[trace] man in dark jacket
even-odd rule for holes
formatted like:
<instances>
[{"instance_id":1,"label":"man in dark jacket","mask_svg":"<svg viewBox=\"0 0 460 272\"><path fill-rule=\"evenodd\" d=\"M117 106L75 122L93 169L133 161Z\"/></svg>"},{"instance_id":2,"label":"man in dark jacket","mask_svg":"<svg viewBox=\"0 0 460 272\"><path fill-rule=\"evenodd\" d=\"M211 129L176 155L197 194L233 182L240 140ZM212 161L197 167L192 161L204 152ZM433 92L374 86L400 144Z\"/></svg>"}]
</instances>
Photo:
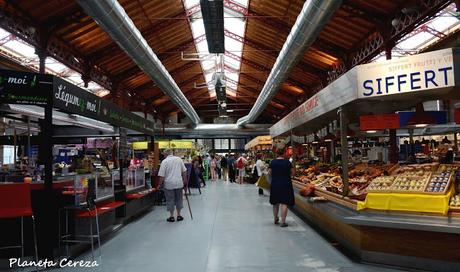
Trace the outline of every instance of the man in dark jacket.
<instances>
[{"instance_id":1,"label":"man in dark jacket","mask_svg":"<svg viewBox=\"0 0 460 272\"><path fill-rule=\"evenodd\" d=\"M222 178L225 182L228 178L228 154L224 154L226 155L221 157L221 163L220 161L222 172Z\"/></svg>"},{"instance_id":2,"label":"man in dark jacket","mask_svg":"<svg viewBox=\"0 0 460 272\"><path fill-rule=\"evenodd\" d=\"M235 178L236 174L235 167L235 158L233 154L230 154L230 155L227 161L228 167L228 173L230 182L232 183L236 182Z\"/></svg>"}]
</instances>

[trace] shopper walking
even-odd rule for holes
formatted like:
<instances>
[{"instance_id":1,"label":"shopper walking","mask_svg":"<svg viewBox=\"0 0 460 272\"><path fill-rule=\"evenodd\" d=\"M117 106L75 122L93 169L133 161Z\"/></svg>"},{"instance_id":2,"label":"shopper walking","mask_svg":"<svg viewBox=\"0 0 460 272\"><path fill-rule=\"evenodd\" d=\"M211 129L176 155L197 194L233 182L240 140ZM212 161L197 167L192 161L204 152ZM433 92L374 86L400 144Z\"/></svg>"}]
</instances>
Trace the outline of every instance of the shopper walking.
<instances>
[{"instance_id":1,"label":"shopper walking","mask_svg":"<svg viewBox=\"0 0 460 272\"><path fill-rule=\"evenodd\" d=\"M234 154L230 154L230 155L227 162L228 164L228 172L230 183L232 183L236 182L236 178L235 159Z\"/></svg>"},{"instance_id":2,"label":"shopper walking","mask_svg":"<svg viewBox=\"0 0 460 272\"><path fill-rule=\"evenodd\" d=\"M215 181L217 178L217 174L216 170L217 164L216 159L214 155L211 156L210 165L209 163L210 167L211 177L211 181Z\"/></svg>"},{"instance_id":3,"label":"shopper walking","mask_svg":"<svg viewBox=\"0 0 460 272\"><path fill-rule=\"evenodd\" d=\"M284 152L281 148L276 152L277 158L271 161L269 168L269 172L271 176L270 202L273 206L274 223L279 224L279 218L278 213L281 206L281 227L287 227L286 218L288 210L288 206L291 206L295 204L293 186L292 187L291 175L295 175L295 169L292 165L290 161L285 159L283 156Z\"/></svg>"},{"instance_id":4,"label":"shopper walking","mask_svg":"<svg viewBox=\"0 0 460 272\"><path fill-rule=\"evenodd\" d=\"M257 154L257 159L255 167L255 171L257 171L257 181L263 175L266 170L267 167L264 161L263 162L264 155L262 154ZM260 189L258 191L259 195L263 195L264 193L262 188L258 188Z\"/></svg>"},{"instance_id":5,"label":"shopper walking","mask_svg":"<svg viewBox=\"0 0 460 272\"><path fill-rule=\"evenodd\" d=\"M264 172L266 167L264 162L262 159L262 153L261 155L260 153L256 155L256 161L253 167L253 173L252 171L253 177L253 183L256 183L259 178L263 175L263 170Z\"/></svg>"},{"instance_id":6,"label":"shopper walking","mask_svg":"<svg viewBox=\"0 0 460 272\"><path fill-rule=\"evenodd\" d=\"M202 182L203 183L205 187L205 184L202 175L202 168L200 162L200 158L199 156L195 156L192 161L193 169L194 169L195 177L197 181L197 186L201 187L202 186Z\"/></svg>"},{"instance_id":7,"label":"shopper walking","mask_svg":"<svg viewBox=\"0 0 460 272\"><path fill-rule=\"evenodd\" d=\"M218 155L216 157L216 167L217 175L218 179L221 179L222 174L221 163L221 157L222 156Z\"/></svg>"},{"instance_id":8,"label":"shopper walking","mask_svg":"<svg viewBox=\"0 0 460 272\"><path fill-rule=\"evenodd\" d=\"M198 156L198 162L199 172L199 176L203 183L203 187L206 187L206 184L204 176L205 168L203 166L203 160L201 156Z\"/></svg>"},{"instance_id":9,"label":"shopper walking","mask_svg":"<svg viewBox=\"0 0 460 272\"><path fill-rule=\"evenodd\" d=\"M163 152L166 157L161 163L160 168L158 173L159 179L158 189L164 182L164 194L165 194L167 210L169 211L170 217L166 220L169 222L175 222L174 213L174 209L176 209L177 217L177 221L181 221L184 219L181 215L181 210L183 207L183 192L182 192L184 184L186 181L186 176L187 170L181 158L174 155L172 149L167 149Z\"/></svg>"},{"instance_id":10,"label":"shopper walking","mask_svg":"<svg viewBox=\"0 0 460 272\"><path fill-rule=\"evenodd\" d=\"M222 156L221 159L222 178L225 181L227 181L228 177L228 154L225 154L225 156Z\"/></svg>"},{"instance_id":11,"label":"shopper walking","mask_svg":"<svg viewBox=\"0 0 460 272\"><path fill-rule=\"evenodd\" d=\"M246 154L244 154L238 158L236 162L236 167L238 171L238 183L243 185L245 174L246 176L245 169L247 163Z\"/></svg>"}]
</instances>

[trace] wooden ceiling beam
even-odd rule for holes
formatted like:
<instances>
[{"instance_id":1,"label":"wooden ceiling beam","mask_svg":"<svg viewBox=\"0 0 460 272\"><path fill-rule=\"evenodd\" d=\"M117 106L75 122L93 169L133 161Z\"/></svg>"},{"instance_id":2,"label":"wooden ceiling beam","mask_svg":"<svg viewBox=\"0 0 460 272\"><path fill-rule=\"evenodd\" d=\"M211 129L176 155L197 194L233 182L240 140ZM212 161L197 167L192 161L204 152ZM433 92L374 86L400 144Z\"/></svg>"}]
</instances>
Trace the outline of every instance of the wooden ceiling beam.
<instances>
[{"instance_id":1,"label":"wooden ceiling beam","mask_svg":"<svg viewBox=\"0 0 460 272\"><path fill-rule=\"evenodd\" d=\"M374 9L372 10L367 8L352 1L348 0L347 0L339 7L351 15L351 17L357 17L362 18L373 23L378 27L378 26L382 26L388 19L388 14L385 14L378 11Z\"/></svg>"},{"instance_id":2,"label":"wooden ceiling beam","mask_svg":"<svg viewBox=\"0 0 460 272\"><path fill-rule=\"evenodd\" d=\"M197 74L191 78L181 82L177 82L178 86L184 86L196 81L197 80L202 76L201 74ZM149 103L161 98L161 97L166 96L159 88L155 88L155 89L160 91L158 94L148 99ZM136 90L142 92L143 90L147 90L149 89L136 88Z\"/></svg>"},{"instance_id":3,"label":"wooden ceiling beam","mask_svg":"<svg viewBox=\"0 0 460 272\"><path fill-rule=\"evenodd\" d=\"M260 52L270 57L274 58L275 61L279 55L279 51L277 52L271 48L247 37L242 37L227 30L225 30L225 35L230 38L243 43L251 47L256 50L260 50ZM318 78L325 77L326 71L320 68L318 68L307 63L302 60L300 60L297 66L303 71L318 77Z\"/></svg>"},{"instance_id":4,"label":"wooden ceiling beam","mask_svg":"<svg viewBox=\"0 0 460 272\"><path fill-rule=\"evenodd\" d=\"M73 3L72 8L68 9L65 14L62 14L58 16L53 16L49 18L42 22L43 27L44 26L51 31L54 32L63 27L73 24L78 24L82 22L85 18L89 18L89 17L81 8L77 3Z\"/></svg>"},{"instance_id":5,"label":"wooden ceiling beam","mask_svg":"<svg viewBox=\"0 0 460 272\"><path fill-rule=\"evenodd\" d=\"M143 30L140 31L145 40L148 41L156 35L162 30L166 29L171 28L171 24L175 23L180 22L179 18L185 18L186 14L184 10L174 15L170 18ZM105 56L112 54L112 55L116 55L123 51L118 45L117 43L113 42L95 51L88 55L88 58L93 61L98 61Z\"/></svg>"},{"instance_id":6,"label":"wooden ceiling beam","mask_svg":"<svg viewBox=\"0 0 460 272\"><path fill-rule=\"evenodd\" d=\"M168 112L175 108L177 108L177 106L168 100L163 102L158 105L156 105L157 108L164 112ZM210 99L210 98L205 97L201 97L199 96L209 92L205 89L202 89L204 90L198 92L195 97L196 98L189 99L189 102L193 105L197 99L211 100ZM162 105L167 102L170 104L163 106ZM189 91L193 90L193 88L191 89L187 91Z\"/></svg>"},{"instance_id":7,"label":"wooden ceiling beam","mask_svg":"<svg viewBox=\"0 0 460 272\"><path fill-rule=\"evenodd\" d=\"M277 18L272 18L264 14L258 13L251 11L249 15L248 19L253 20L258 20L274 29L279 32L284 33L290 33L292 27L284 21ZM339 59L348 54L346 49L339 46L326 41L318 37L316 41L311 46L320 51L325 47L329 48L326 53Z\"/></svg>"}]
</instances>

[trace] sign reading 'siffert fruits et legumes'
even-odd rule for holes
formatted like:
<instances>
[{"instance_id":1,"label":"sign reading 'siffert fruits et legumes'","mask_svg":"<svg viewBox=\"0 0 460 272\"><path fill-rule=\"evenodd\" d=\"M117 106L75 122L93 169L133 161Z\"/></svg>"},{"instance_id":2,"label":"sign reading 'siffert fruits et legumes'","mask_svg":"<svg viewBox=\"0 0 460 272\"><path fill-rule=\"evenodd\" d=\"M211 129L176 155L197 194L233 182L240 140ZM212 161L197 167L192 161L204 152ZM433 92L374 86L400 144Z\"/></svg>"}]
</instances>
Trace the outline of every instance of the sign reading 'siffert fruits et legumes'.
<instances>
[{"instance_id":1,"label":"sign reading 'siffert fruits et legumes'","mask_svg":"<svg viewBox=\"0 0 460 272\"><path fill-rule=\"evenodd\" d=\"M452 48L443 50L415 55L397 59L363 65L358 66L358 98L367 98L421 91L433 89L451 87L455 85L454 75L453 54Z\"/></svg>"}]
</instances>

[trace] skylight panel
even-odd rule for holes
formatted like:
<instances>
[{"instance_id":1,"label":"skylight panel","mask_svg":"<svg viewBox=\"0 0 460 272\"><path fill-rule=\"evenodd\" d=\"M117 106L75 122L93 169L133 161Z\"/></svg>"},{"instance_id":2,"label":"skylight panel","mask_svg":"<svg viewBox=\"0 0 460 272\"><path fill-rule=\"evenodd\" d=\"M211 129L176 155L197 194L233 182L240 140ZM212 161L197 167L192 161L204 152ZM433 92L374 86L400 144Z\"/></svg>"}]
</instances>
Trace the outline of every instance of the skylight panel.
<instances>
[{"instance_id":1,"label":"skylight panel","mask_svg":"<svg viewBox=\"0 0 460 272\"><path fill-rule=\"evenodd\" d=\"M213 73L207 73L209 74L205 74L205 78L207 84L208 83L212 82L212 77Z\"/></svg>"},{"instance_id":2,"label":"skylight panel","mask_svg":"<svg viewBox=\"0 0 460 272\"><path fill-rule=\"evenodd\" d=\"M451 12L456 9L455 4L452 4L442 11L438 13L436 17L423 25L420 26L411 33L401 39L396 45L392 51L392 58L397 58L408 55L417 53L431 44L439 40L441 36L446 35L460 28L460 21L458 17ZM378 62L386 59L385 53L383 52L372 60Z\"/></svg>"},{"instance_id":3,"label":"skylight panel","mask_svg":"<svg viewBox=\"0 0 460 272\"><path fill-rule=\"evenodd\" d=\"M224 21L224 28L230 31L231 32L243 37L245 33L245 21L239 18L225 18Z\"/></svg>"},{"instance_id":4,"label":"skylight panel","mask_svg":"<svg viewBox=\"0 0 460 272\"><path fill-rule=\"evenodd\" d=\"M199 4L199 0L184 0L183 3L184 1L184 5L186 9L190 9L190 8Z\"/></svg>"},{"instance_id":5,"label":"skylight panel","mask_svg":"<svg viewBox=\"0 0 460 272\"><path fill-rule=\"evenodd\" d=\"M238 70L240 66L240 62L239 61L234 59L227 56L225 58L225 64L229 66L230 66L230 68L236 69Z\"/></svg>"},{"instance_id":6,"label":"skylight panel","mask_svg":"<svg viewBox=\"0 0 460 272\"><path fill-rule=\"evenodd\" d=\"M239 0L233 2L240 6L229 8L228 3L224 3L224 26L225 30L243 38L244 38L246 23L245 15L247 11L248 4L248 0ZM196 49L200 57L200 62L211 97L215 96L212 84L212 75L216 72L220 72L220 67L217 67L216 61L219 56L210 54L208 52L207 40L200 38L201 42L195 44ZM240 60L237 58L241 58L244 44L237 40L225 36L225 50L230 52L236 56L236 59L228 56L224 56L223 60L228 69L224 69L225 74L232 80L238 83L239 77L238 72L240 68ZM184 0L184 5L189 14L189 20L193 38L196 39L205 35L205 31L201 11L197 7L199 4L199 0ZM238 88L235 84L234 89Z\"/></svg>"},{"instance_id":7,"label":"skylight panel","mask_svg":"<svg viewBox=\"0 0 460 272\"><path fill-rule=\"evenodd\" d=\"M233 0L233 2L237 3L246 8L248 7L248 5L249 1L247 0Z\"/></svg>"},{"instance_id":8,"label":"skylight panel","mask_svg":"<svg viewBox=\"0 0 460 272\"><path fill-rule=\"evenodd\" d=\"M1 28L0 29L0 39L3 39L12 34L10 34L10 33Z\"/></svg>"},{"instance_id":9,"label":"skylight panel","mask_svg":"<svg viewBox=\"0 0 460 272\"><path fill-rule=\"evenodd\" d=\"M241 56L242 54L243 44L240 42L234 39L227 37L225 37L225 43L226 51L232 52L234 54L238 56Z\"/></svg>"},{"instance_id":10,"label":"skylight panel","mask_svg":"<svg viewBox=\"0 0 460 272\"><path fill-rule=\"evenodd\" d=\"M433 35L429 33L425 32L421 32L413 36L398 44L397 47L403 49L416 49L420 47L420 45L422 45L428 41L433 38Z\"/></svg>"},{"instance_id":11,"label":"skylight panel","mask_svg":"<svg viewBox=\"0 0 460 272\"><path fill-rule=\"evenodd\" d=\"M38 60L38 56L35 53L35 49L31 46L27 44L24 42L17 40L11 40L4 44L3 46L14 52L15 52L29 59L34 59Z\"/></svg>"},{"instance_id":12,"label":"skylight panel","mask_svg":"<svg viewBox=\"0 0 460 272\"><path fill-rule=\"evenodd\" d=\"M197 20L193 20L191 23L192 32L194 37L198 37L205 34L205 30L204 26L203 19L195 19Z\"/></svg>"},{"instance_id":13,"label":"skylight panel","mask_svg":"<svg viewBox=\"0 0 460 272\"><path fill-rule=\"evenodd\" d=\"M428 26L441 32L443 32L453 25L458 24L459 21L458 18L451 16L441 16L443 17L438 17L427 24Z\"/></svg>"},{"instance_id":14,"label":"skylight panel","mask_svg":"<svg viewBox=\"0 0 460 272\"><path fill-rule=\"evenodd\" d=\"M47 57L45 61L46 68L51 71L55 74L60 74L66 70L68 69L67 66L64 65L53 58L49 57Z\"/></svg>"},{"instance_id":15,"label":"skylight panel","mask_svg":"<svg viewBox=\"0 0 460 272\"><path fill-rule=\"evenodd\" d=\"M207 71L208 70L213 69L211 68L215 68L215 61L213 60L205 60L207 61L202 61L202 66L203 70Z\"/></svg>"},{"instance_id":16,"label":"skylight panel","mask_svg":"<svg viewBox=\"0 0 460 272\"><path fill-rule=\"evenodd\" d=\"M198 43L199 44L196 44L197 51L200 53L207 53L208 51L207 43L206 39L204 40L203 41Z\"/></svg>"},{"instance_id":17,"label":"skylight panel","mask_svg":"<svg viewBox=\"0 0 460 272\"><path fill-rule=\"evenodd\" d=\"M238 79L239 77L237 73L234 73L226 72L226 76L232 80L236 82L238 82Z\"/></svg>"}]
</instances>

